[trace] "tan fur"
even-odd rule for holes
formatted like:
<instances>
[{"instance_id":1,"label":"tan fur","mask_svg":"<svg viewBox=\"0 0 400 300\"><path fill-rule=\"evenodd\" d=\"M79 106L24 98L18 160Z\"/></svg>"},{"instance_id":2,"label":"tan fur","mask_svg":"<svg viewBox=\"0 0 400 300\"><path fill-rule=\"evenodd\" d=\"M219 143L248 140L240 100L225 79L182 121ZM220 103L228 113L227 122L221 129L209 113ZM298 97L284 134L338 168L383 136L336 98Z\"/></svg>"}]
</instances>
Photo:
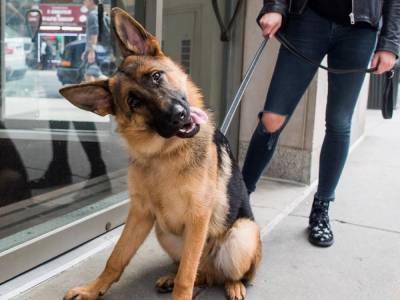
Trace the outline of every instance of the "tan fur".
<instances>
[{"instance_id":1,"label":"tan fur","mask_svg":"<svg viewBox=\"0 0 400 300\"><path fill-rule=\"evenodd\" d=\"M76 288L67 292L65 300L81 295L81 299L95 299L106 292L113 282L117 282L125 268L155 224L157 238L164 249L179 266L177 274L161 278L157 283L158 287L174 285L173 300L190 300L195 283L224 284L229 299L242 299L245 294L245 288L239 280L251 280L261 257L261 246L259 228L253 221L246 219L238 219L229 229L224 222L229 211L227 190L228 182L231 175L231 163L228 153L223 149L221 169L218 169L217 149L212 139L215 130L211 114L209 123L201 125L200 133L190 139L183 139L176 137L165 139L148 127L146 121L149 116L143 110L129 116L129 108L126 103L127 95L135 90L148 94L138 83L144 75L153 70L164 70L168 86L185 94L190 105L203 108L202 96L198 89L183 71L171 60L161 53L157 43L149 36L149 44L136 46L129 43L124 44L123 37L129 34L124 32L125 22L130 22L125 13L115 9L113 12L117 34L122 36L119 41L124 48L122 53L130 53L144 48L158 55L151 57L133 55L127 56L120 68L125 73L117 73L105 83L98 83L99 87L107 87L113 94L114 107L108 107L101 101L102 113L106 111L114 112L118 126L118 131L126 141L128 150L133 160L129 167L128 178L131 203L129 214L124 230L108 261L104 270L96 280L82 287ZM62 92L71 102L82 101L73 88L65 88ZM100 96L105 97L101 91ZM96 111L96 107L90 109Z\"/></svg>"}]
</instances>

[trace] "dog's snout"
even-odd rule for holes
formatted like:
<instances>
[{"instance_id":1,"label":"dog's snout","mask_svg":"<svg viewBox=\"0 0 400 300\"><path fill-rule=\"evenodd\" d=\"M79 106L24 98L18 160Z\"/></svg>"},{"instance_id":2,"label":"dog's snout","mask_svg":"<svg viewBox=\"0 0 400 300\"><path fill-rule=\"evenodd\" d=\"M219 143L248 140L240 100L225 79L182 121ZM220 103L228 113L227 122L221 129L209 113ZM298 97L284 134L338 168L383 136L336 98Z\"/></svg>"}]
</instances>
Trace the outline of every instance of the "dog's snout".
<instances>
[{"instance_id":1,"label":"dog's snout","mask_svg":"<svg viewBox=\"0 0 400 300\"><path fill-rule=\"evenodd\" d=\"M183 106L179 104L176 104L172 106L171 120L174 125L179 125L183 123L186 119L187 115L187 111L186 110Z\"/></svg>"}]
</instances>

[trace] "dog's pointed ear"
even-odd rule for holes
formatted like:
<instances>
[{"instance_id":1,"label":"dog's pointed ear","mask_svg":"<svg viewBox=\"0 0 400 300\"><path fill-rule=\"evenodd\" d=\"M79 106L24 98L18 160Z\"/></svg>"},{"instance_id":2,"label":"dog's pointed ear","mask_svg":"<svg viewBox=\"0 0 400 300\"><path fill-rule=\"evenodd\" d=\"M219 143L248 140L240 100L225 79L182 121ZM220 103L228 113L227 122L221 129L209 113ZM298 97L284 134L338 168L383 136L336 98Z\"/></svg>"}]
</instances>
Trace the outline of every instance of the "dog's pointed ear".
<instances>
[{"instance_id":1,"label":"dog's pointed ear","mask_svg":"<svg viewBox=\"0 0 400 300\"><path fill-rule=\"evenodd\" d=\"M122 9L116 7L112 9L112 24L116 37L117 37L122 54L125 57L131 55L145 55L154 56L161 55L162 53L160 46L156 38L143 28L143 26Z\"/></svg>"},{"instance_id":2,"label":"dog's pointed ear","mask_svg":"<svg viewBox=\"0 0 400 300\"><path fill-rule=\"evenodd\" d=\"M63 88L58 92L74 105L82 109L90 111L97 114L101 116L105 116L109 114L113 114L113 104L111 92L109 91L108 84L108 80L102 80L76 85L71 85Z\"/></svg>"}]
</instances>

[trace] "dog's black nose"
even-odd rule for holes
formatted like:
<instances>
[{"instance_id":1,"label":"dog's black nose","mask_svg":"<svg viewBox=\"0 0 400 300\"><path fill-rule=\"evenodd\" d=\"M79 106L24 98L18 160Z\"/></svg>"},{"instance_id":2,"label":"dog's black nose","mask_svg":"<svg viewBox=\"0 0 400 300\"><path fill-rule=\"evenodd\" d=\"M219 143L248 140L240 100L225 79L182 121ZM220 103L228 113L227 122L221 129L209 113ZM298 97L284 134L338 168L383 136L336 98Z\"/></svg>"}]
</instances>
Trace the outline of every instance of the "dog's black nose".
<instances>
[{"instance_id":1,"label":"dog's black nose","mask_svg":"<svg viewBox=\"0 0 400 300\"><path fill-rule=\"evenodd\" d=\"M172 106L171 116L171 120L172 124L176 126L179 125L183 124L183 123L186 119L186 117L187 113L185 108L181 105L180 104L176 104Z\"/></svg>"}]
</instances>

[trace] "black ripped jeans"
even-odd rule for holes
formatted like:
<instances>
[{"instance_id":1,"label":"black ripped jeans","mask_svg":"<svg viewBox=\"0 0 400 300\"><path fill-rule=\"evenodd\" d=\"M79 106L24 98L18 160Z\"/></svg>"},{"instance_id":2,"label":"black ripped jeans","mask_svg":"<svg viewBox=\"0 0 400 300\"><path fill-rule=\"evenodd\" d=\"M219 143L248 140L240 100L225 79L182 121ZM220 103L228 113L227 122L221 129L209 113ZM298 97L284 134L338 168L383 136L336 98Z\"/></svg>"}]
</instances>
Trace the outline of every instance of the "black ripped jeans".
<instances>
[{"instance_id":1,"label":"black ripped jeans","mask_svg":"<svg viewBox=\"0 0 400 300\"><path fill-rule=\"evenodd\" d=\"M320 16L308 9L302 16L290 16L285 29L286 36L302 53L317 62L321 62L324 56L328 55L328 67L343 69L358 68L367 68L376 44L377 32L371 28L363 28L340 25ZM317 68L298 59L283 47L281 47L263 112L270 112L287 117L283 127L275 133L268 133L260 121L252 136L242 172L249 194L255 190L256 184L272 157L275 150L279 136L315 74ZM344 167L349 148L352 116L365 75L363 72L343 75L328 74L328 100L326 110L326 131L320 157L319 182L316 197L321 200L332 201L335 197L335 191Z\"/></svg>"}]
</instances>

